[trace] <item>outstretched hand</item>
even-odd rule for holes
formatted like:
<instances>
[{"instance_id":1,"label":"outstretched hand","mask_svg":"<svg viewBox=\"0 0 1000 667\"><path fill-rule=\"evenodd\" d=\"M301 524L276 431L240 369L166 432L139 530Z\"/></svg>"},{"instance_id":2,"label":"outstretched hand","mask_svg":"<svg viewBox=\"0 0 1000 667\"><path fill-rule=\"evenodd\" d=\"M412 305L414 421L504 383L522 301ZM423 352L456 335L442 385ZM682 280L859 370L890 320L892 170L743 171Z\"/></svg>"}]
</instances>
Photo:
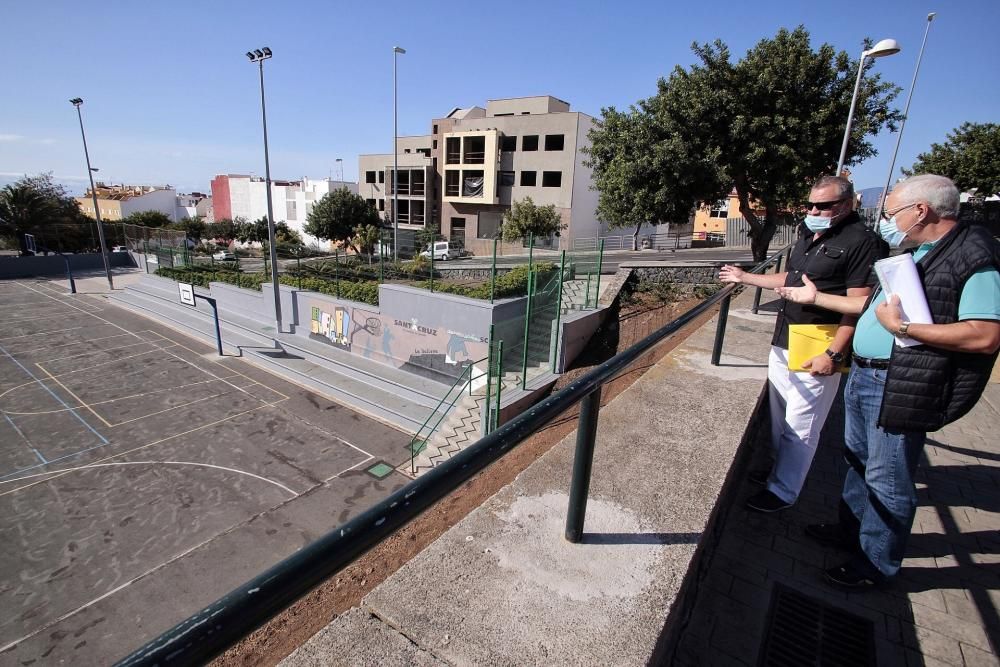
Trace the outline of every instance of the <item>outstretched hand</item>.
<instances>
[{"instance_id":1,"label":"outstretched hand","mask_svg":"<svg viewBox=\"0 0 1000 667\"><path fill-rule=\"evenodd\" d=\"M779 287L774 290L784 298L795 303L810 305L815 303L818 291L815 285L807 276L803 274L802 278L804 285L799 287Z\"/></svg>"},{"instance_id":2,"label":"outstretched hand","mask_svg":"<svg viewBox=\"0 0 1000 667\"><path fill-rule=\"evenodd\" d=\"M745 271L739 267L727 264L720 269L719 280L724 283L731 283L738 284L743 282L743 278Z\"/></svg>"}]
</instances>

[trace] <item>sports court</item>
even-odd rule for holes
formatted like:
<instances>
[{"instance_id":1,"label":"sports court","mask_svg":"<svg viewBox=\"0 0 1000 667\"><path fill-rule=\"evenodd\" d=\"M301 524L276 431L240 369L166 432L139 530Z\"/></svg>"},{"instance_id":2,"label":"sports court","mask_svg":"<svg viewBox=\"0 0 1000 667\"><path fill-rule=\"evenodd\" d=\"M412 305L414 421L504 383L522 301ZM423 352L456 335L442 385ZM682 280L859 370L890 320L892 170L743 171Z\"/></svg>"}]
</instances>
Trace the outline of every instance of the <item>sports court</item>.
<instances>
[{"instance_id":1,"label":"sports court","mask_svg":"<svg viewBox=\"0 0 1000 667\"><path fill-rule=\"evenodd\" d=\"M0 281L0 575L0 664L54 663L92 664L112 662L205 604L385 496L407 481L392 468L408 459L409 436L232 357L219 358L212 347L90 295L71 296L47 281Z\"/></svg>"}]
</instances>

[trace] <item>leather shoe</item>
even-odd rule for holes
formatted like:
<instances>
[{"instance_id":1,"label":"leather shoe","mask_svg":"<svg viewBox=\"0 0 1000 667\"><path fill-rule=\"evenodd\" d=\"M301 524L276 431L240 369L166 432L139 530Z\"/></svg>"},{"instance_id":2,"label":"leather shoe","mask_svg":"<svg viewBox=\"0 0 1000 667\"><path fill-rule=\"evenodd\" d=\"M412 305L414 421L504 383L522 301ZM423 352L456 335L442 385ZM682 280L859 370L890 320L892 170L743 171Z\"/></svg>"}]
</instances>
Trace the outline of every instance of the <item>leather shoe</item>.
<instances>
[{"instance_id":1,"label":"leather shoe","mask_svg":"<svg viewBox=\"0 0 1000 667\"><path fill-rule=\"evenodd\" d=\"M869 575L856 566L852 560L841 565L825 571L825 577L828 582L836 586L857 591L871 590L877 588L884 582L883 578Z\"/></svg>"},{"instance_id":2,"label":"leather shoe","mask_svg":"<svg viewBox=\"0 0 1000 667\"><path fill-rule=\"evenodd\" d=\"M825 546L830 546L845 549L852 549L856 543L856 540L851 539L842 528L840 524L829 524L821 523L807 525L804 530L805 535Z\"/></svg>"},{"instance_id":3,"label":"leather shoe","mask_svg":"<svg viewBox=\"0 0 1000 667\"><path fill-rule=\"evenodd\" d=\"M783 510L791 507L792 503L788 503L766 489L750 497L746 502L746 507L751 510L763 513L771 513Z\"/></svg>"}]
</instances>

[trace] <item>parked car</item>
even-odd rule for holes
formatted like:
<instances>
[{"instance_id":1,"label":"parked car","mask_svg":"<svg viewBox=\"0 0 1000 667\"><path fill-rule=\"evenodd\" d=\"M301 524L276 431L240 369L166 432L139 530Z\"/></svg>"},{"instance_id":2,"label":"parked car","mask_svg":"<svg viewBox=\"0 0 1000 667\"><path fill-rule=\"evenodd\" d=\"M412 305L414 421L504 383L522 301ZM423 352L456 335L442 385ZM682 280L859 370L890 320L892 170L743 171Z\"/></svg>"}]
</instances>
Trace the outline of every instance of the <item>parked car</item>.
<instances>
[{"instance_id":1,"label":"parked car","mask_svg":"<svg viewBox=\"0 0 1000 667\"><path fill-rule=\"evenodd\" d=\"M212 255L213 259L223 261L234 261L236 258L235 254L231 251L226 250L222 250L217 252Z\"/></svg>"},{"instance_id":2,"label":"parked car","mask_svg":"<svg viewBox=\"0 0 1000 667\"><path fill-rule=\"evenodd\" d=\"M438 241L433 243L433 256L435 260L447 261L449 259L461 256L462 252L458 246L446 241ZM431 247L429 243L423 252L419 256L430 259L431 255Z\"/></svg>"},{"instance_id":3,"label":"parked car","mask_svg":"<svg viewBox=\"0 0 1000 667\"><path fill-rule=\"evenodd\" d=\"M113 246L111 250L111 252L127 252L128 250L127 246L119 245L117 246Z\"/></svg>"}]
</instances>

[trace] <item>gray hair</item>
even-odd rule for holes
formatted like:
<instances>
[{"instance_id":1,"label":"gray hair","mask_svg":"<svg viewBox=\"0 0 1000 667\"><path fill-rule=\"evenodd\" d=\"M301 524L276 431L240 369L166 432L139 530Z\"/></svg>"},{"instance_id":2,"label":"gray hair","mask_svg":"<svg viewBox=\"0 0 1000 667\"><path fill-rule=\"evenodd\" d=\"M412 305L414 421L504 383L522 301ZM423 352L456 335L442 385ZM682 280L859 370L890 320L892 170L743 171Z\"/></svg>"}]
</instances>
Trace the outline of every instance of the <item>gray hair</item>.
<instances>
[{"instance_id":1,"label":"gray hair","mask_svg":"<svg viewBox=\"0 0 1000 667\"><path fill-rule=\"evenodd\" d=\"M939 217L947 219L958 219L960 207L960 192L951 179L943 176L931 174L921 174L906 179L896 185L892 192L896 197L896 204L902 205L920 202L926 202Z\"/></svg>"},{"instance_id":2,"label":"gray hair","mask_svg":"<svg viewBox=\"0 0 1000 667\"><path fill-rule=\"evenodd\" d=\"M839 198L842 199L852 198L854 195L854 187L852 182L847 177L826 175L821 177L813 184L811 189L823 188L833 186L837 188Z\"/></svg>"}]
</instances>

